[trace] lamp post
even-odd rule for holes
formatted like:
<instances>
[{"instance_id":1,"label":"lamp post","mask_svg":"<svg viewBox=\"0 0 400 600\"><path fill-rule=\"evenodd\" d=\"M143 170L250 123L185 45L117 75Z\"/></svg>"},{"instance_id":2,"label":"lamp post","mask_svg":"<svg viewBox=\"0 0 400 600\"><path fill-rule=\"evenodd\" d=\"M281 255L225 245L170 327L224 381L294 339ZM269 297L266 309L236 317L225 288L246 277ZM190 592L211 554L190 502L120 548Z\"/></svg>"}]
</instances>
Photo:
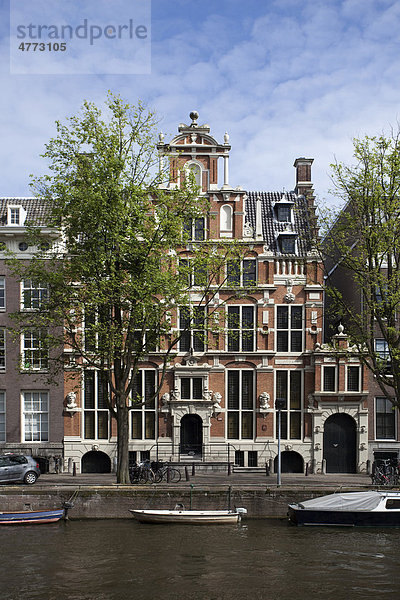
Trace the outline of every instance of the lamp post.
<instances>
[{"instance_id":1,"label":"lamp post","mask_svg":"<svg viewBox=\"0 0 400 600\"><path fill-rule=\"evenodd\" d=\"M278 413L277 434L278 447L277 452L277 484L278 488L281 484L281 410L285 408L286 404L286 399L282 398L277 398L275 402L275 407Z\"/></svg>"}]
</instances>

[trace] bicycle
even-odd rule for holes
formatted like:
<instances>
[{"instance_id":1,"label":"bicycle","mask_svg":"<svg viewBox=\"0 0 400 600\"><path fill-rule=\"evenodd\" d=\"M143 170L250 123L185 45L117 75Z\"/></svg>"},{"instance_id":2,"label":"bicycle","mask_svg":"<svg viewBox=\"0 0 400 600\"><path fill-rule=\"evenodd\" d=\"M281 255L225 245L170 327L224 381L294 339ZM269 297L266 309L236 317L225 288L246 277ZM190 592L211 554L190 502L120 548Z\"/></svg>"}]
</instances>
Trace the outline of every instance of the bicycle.
<instances>
[{"instance_id":1,"label":"bicycle","mask_svg":"<svg viewBox=\"0 0 400 600\"><path fill-rule=\"evenodd\" d=\"M181 472L177 469L172 467L167 463L159 463L158 467L155 471L155 483L159 483L164 480L169 482L178 483L181 479Z\"/></svg>"},{"instance_id":2,"label":"bicycle","mask_svg":"<svg viewBox=\"0 0 400 600\"><path fill-rule=\"evenodd\" d=\"M399 469L397 463L393 463L390 459L382 459L379 464L377 463L373 463L373 471L371 476L372 480L372 484L382 486L396 486L399 482Z\"/></svg>"},{"instance_id":3,"label":"bicycle","mask_svg":"<svg viewBox=\"0 0 400 600\"><path fill-rule=\"evenodd\" d=\"M129 472L130 480L132 484L138 483L139 484L154 483L155 479L155 475L150 465L150 461L144 461L140 463L136 463L131 467L129 468Z\"/></svg>"}]
</instances>

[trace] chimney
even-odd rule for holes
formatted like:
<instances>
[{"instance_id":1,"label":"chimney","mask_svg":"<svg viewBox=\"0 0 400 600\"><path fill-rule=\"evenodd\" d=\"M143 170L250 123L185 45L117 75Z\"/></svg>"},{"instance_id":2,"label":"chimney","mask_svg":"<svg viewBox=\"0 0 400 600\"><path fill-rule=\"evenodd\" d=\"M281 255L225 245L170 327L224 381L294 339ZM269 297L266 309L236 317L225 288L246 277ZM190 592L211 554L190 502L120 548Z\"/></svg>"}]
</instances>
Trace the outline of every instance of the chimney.
<instances>
[{"instance_id":1,"label":"chimney","mask_svg":"<svg viewBox=\"0 0 400 600\"><path fill-rule=\"evenodd\" d=\"M318 228L315 210L314 200L315 200L311 173L311 169L314 159L310 158L300 157L295 160L294 165L296 172L296 185L295 190L296 194L305 196L309 215L312 235L314 239L318 239Z\"/></svg>"}]
</instances>

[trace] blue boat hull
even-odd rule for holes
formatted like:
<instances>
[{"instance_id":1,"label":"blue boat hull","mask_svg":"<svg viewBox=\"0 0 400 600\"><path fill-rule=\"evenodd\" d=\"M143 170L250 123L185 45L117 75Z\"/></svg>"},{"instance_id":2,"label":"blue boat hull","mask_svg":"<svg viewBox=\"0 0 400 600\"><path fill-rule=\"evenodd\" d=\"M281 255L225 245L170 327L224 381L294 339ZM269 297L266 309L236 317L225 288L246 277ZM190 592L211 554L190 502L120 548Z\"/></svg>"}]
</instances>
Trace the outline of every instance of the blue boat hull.
<instances>
[{"instance_id":1,"label":"blue boat hull","mask_svg":"<svg viewBox=\"0 0 400 600\"><path fill-rule=\"evenodd\" d=\"M58 510L36 511L22 512L0 513L0 525L32 524L49 523L56 522L65 517L65 509L56 509Z\"/></svg>"}]
</instances>

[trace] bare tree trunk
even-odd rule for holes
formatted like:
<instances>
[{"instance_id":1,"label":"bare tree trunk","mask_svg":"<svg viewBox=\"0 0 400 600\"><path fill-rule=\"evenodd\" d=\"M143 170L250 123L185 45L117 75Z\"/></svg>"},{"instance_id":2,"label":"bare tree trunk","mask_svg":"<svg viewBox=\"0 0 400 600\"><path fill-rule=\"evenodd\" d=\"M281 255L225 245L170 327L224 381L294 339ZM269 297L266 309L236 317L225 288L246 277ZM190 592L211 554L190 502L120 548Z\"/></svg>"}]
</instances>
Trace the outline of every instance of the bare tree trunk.
<instances>
[{"instance_id":1,"label":"bare tree trunk","mask_svg":"<svg viewBox=\"0 0 400 600\"><path fill-rule=\"evenodd\" d=\"M124 484L130 484L129 471L129 411L128 406L124 405L118 407L117 414L117 450L118 454L117 459L117 483Z\"/></svg>"}]
</instances>

